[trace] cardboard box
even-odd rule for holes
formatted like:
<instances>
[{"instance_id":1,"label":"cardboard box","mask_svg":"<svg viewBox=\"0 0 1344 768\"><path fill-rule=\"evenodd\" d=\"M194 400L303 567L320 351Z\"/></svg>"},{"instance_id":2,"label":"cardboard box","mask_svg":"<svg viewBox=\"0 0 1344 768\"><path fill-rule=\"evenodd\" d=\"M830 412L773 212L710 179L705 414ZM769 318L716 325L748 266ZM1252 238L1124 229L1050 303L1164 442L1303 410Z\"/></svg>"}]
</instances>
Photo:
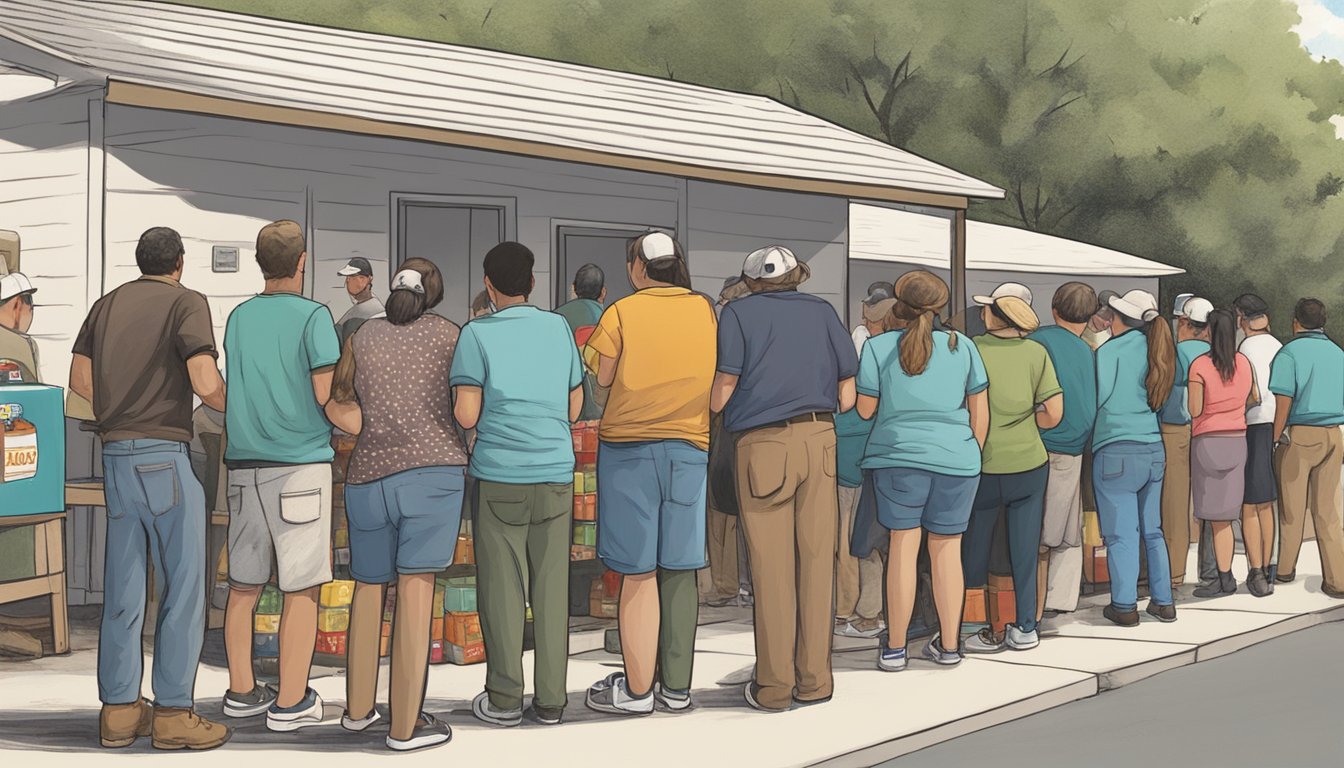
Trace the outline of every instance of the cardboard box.
<instances>
[{"instance_id":1,"label":"cardboard box","mask_svg":"<svg viewBox=\"0 0 1344 768\"><path fill-rule=\"evenodd\" d=\"M462 613L473 613L477 611L477 592L474 579L461 579L457 580L450 580L445 591L442 606L445 612Z\"/></svg>"},{"instance_id":2,"label":"cardboard box","mask_svg":"<svg viewBox=\"0 0 1344 768\"><path fill-rule=\"evenodd\" d=\"M279 632L281 616L278 614L256 614L254 617L254 632L257 634L274 634Z\"/></svg>"},{"instance_id":3,"label":"cardboard box","mask_svg":"<svg viewBox=\"0 0 1344 768\"><path fill-rule=\"evenodd\" d=\"M253 656L260 658L277 658L279 654L278 634L254 634L253 641Z\"/></svg>"},{"instance_id":4,"label":"cardboard box","mask_svg":"<svg viewBox=\"0 0 1344 768\"><path fill-rule=\"evenodd\" d=\"M447 579L436 579L434 592L431 607L431 613L432 619L441 619L444 614L444 605L447 583Z\"/></svg>"},{"instance_id":5,"label":"cardboard box","mask_svg":"<svg viewBox=\"0 0 1344 768\"><path fill-rule=\"evenodd\" d=\"M484 662L486 658L484 643L477 641L464 646L445 642L443 647L445 660L456 665L468 665Z\"/></svg>"},{"instance_id":6,"label":"cardboard box","mask_svg":"<svg viewBox=\"0 0 1344 768\"><path fill-rule=\"evenodd\" d=\"M571 545L571 562L589 561L597 559L597 552L595 546Z\"/></svg>"},{"instance_id":7,"label":"cardboard box","mask_svg":"<svg viewBox=\"0 0 1344 768\"><path fill-rule=\"evenodd\" d=\"M390 654L390 636L384 635L380 640L380 657L387 658Z\"/></svg>"},{"instance_id":8,"label":"cardboard box","mask_svg":"<svg viewBox=\"0 0 1344 768\"><path fill-rule=\"evenodd\" d=\"M318 632L344 632L348 630L350 622L350 608L320 608L318 615Z\"/></svg>"},{"instance_id":9,"label":"cardboard box","mask_svg":"<svg viewBox=\"0 0 1344 768\"><path fill-rule=\"evenodd\" d=\"M331 608L347 608L352 604L355 581L336 580L321 585L319 606Z\"/></svg>"},{"instance_id":10,"label":"cardboard box","mask_svg":"<svg viewBox=\"0 0 1344 768\"><path fill-rule=\"evenodd\" d=\"M444 663L444 642L440 639L431 639L429 658L429 663L434 664Z\"/></svg>"},{"instance_id":11,"label":"cardboard box","mask_svg":"<svg viewBox=\"0 0 1344 768\"><path fill-rule=\"evenodd\" d=\"M453 565L475 564L474 549L474 541L472 537L467 535L459 535L457 544L454 552Z\"/></svg>"},{"instance_id":12,"label":"cardboard box","mask_svg":"<svg viewBox=\"0 0 1344 768\"><path fill-rule=\"evenodd\" d=\"M590 591L590 608L589 615L598 618L617 618L619 609L619 596L609 596L601 579L594 581Z\"/></svg>"},{"instance_id":13,"label":"cardboard box","mask_svg":"<svg viewBox=\"0 0 1344 768\"><path fill-rule=\"evenodd\" d=\"M333 532L333 546L337 548L349 548L349 530L341 528L343 529L335 529Z\"/></svg>"},{"instance_id":14,"label":"cardboard box","mask_svg":"<svg viewBox=\"0 0 1344 768\"><path fill-rule=\"evenodd\" d=\"M278 588L273 585L266 585L263 589L258 601L255 613L269 615L280 615L283 605L283 597Z\"/></svg>"},{"instance_id":15,"label":"cardboard box","mask_svg":"<svg viewBox=\"0 0 1344 768\"><path fill-rule=\"evenodd\" d=\"M0 517L58 513L65 512L65 445L64 392L62 388L32 384L0 386L0 429L4 429L0 449ZM172 474L164 473L165 487L171 493ZM149 483L159 482L153 477L144 477L143 481Z\"/></svg>"},{"instance_id":16,"label":"cardboard box","mask_svg":"<svg viewBox=\"0 0 1344 768\"><path fill-rule=\"evenodd\" d=\"M315 652L335 656L346 656L347 631L331 632L319 631L316 637Z\"/></svg>"},{"instance_id":17,"label":"cardboard box","mask_svg":"<svg viewBox=\"0 0 1344 768\"><path fill-rule=\"evenodd\" d=\"M431 619L430 634L431 641L444 639L446 620L442 617Z\"/></svg>"},{"instance_id":18,"label":"cardboard box","mask_svg":"<svg viewBox=\"0 0 1344 768\"><path fill-rule=\"evenodd\" d=\"M596 472L586 472L584 475L584 481L582 493L587 494L595 494L597 491L597 476ZM576 487L575 491L577 494L580 490Z\"/></svg>"},{"instance_id":19,"label":"cardboard box","mask_svg":"<svg viewBox=\"0 0 1344 768\"><path fill-rule=\"evenodd\" d=\"M1083 577L1086 582L1093 585L1109 583L1109 574L1106 548L1102 546L1096 547L1084 546L1083 559Z\"/></svg>"},{"instance_id":20,"label":"cardboard box","mask_svg":"<svg viewBox=\"0 0 1344 768\"><path fill-rule=\"evenodd\" d=\"M1016 621L1015 610L1015 593L1012 577L992 574L989 577L989 585L987 590L989 619L989 623L996 633L1002 632L1005 626Z\"/></svg>"},{"instance_id":21,"label":"cardboard box","mask_svg":"<svg viewBox=\"0 0 1344 768\"><path fill-rule=\"evenodd\" d=\"M385 639L391 637L392 623L390 620L385 619L381 624L381 636Z\"/></svg>"},{"instance_id":22,"label":"cardboard box","mask_svg":"<svg viewBox=\"0 0 1344 768\"><path fill-rule=\"evenodd\" d=\"M596 520L596 494L584 494L582 495L576 495L574 501L574 520L592 522Z\"/></svg>"},{"instance_id":23,"label":"cardboard box","mask_svg":"<svg viewBox=\"0 0 1344 768\"><path fill-rule=\"evenodd\" d=\"M596 524L591 522L576 522L573 527L573 544L583 546L596 546L597 536Z\"/></svg>"},{"instance_id":24,"label":"cardboard box","mask_svg":"<svg viewBox=\"0 0 1344 768\"><path fill-rule=\"evenodd\" d=\"M482 641L483 637L478 614L474 612L449 612L445 618L445 625L444 638L446 642L460 646L467 646L473 643Z\"/></svg>"},{"instance_id":25,"label":"cardboard box","mask_svg":"<svg viewBox=\"0 0 1344 768\"><path fill-rule=\"evenodd\" d=\"M983 624L989 622L987 610L986 592L984 588L966 589L963 616L963 623L970 623Z\"/></svg>"},{"instance_id":26,"label":"cardboard box","mask_svg":"<svg viewBox=\"0 0 1344 768\"><path fill-rule=\"evenodd\" d=\"M1100 529L1098 513L1094 510L1083 510L1083 533L1082 542L1084 546L1098 547L1103 546L1103 541Z\"/></svg>"}]
</instances>

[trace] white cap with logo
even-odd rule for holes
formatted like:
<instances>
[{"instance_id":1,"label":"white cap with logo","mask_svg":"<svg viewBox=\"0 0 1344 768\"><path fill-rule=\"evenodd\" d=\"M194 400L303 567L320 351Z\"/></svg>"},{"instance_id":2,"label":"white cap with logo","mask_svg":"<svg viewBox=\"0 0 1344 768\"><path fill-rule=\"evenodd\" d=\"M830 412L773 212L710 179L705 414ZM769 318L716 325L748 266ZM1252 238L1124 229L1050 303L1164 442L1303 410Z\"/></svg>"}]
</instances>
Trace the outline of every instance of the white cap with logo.
<instances>
[{"instance_id":1,"label":"white cap with logo","mask_svg":"<svg viewBox=\"0 0 1344 768\"><path fill-rule=\"evenodd\" d=\"M753 279L770 279L782 277L797 268L799 263L793 252L782 246L772 245L754 251L747 256L743 264L742 273L745 277Z\"/></svg>"}]
</instances>

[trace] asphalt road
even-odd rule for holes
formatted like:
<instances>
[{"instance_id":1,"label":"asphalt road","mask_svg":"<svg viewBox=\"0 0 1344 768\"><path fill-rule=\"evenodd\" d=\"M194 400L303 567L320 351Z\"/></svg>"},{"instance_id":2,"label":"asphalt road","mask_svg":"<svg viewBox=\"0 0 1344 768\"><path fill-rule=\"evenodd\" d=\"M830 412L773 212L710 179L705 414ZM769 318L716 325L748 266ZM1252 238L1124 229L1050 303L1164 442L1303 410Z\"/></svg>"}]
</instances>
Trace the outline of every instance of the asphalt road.
<instances>
[{"instance_id":1,"label":"asphalt road","mask_svg":"<svg viewBox=\"0 0 1344 768\"><path fill-rule=\"evenodd\" d=\"M884 768L960 768L967 766L1042 768L1164 768L1168 766L1234 768L1340 768L1344 761L1344 622L1336 622L1289 635L1216 660L1177 669L1147 680L1010 723L977 732L883 764Z\"/></svg>"}]
</instances>

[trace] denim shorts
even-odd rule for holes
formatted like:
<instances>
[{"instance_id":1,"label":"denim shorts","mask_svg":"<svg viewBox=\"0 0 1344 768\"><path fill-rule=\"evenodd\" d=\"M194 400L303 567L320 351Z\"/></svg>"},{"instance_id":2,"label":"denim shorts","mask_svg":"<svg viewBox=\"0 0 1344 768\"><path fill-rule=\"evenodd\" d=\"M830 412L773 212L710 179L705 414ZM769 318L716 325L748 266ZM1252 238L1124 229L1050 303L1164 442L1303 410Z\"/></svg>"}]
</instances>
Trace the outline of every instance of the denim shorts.
<instances>
[{"instance_id":1,"label":"denim shorts","mask_svg":"<svg viewBox=\"0 0 1344 768\"><path fill-rule=\"evenodd\" d=\"M466 468L459 466L441 466L406 470L372 482L345 485L346 514L349 524L352 576L358 581L371 584L386 584L394 581L397 574L435 573L451 565L459 534Z\"/></svg>"},{"instance_id":2,"label":"denim shorts","mask_svg":"<svg viewBox=\"0 0 1344 768\"><path fill-rule=\"evenodd\" d=\"M623 574L642 574L661 568L672 570L692 570L706 567L706 493L708 452L680 439L623 443L601 442L598 454L598 555L608 568Z\"/></svg>"},{"instance_id":3,"label":"denim shorts","mask_svg":"<svg viewBox=\"0 0 1344 768\"><path fill-rule=\"evenodd\" d=\"M873 471L876 494L878 522L888 530L909 530L921 527L937 535L960 535L966 531L980 480L979 476L954 476L918 469L901 467L897 468L880 468Z\"/></svg>"}]
</instances>

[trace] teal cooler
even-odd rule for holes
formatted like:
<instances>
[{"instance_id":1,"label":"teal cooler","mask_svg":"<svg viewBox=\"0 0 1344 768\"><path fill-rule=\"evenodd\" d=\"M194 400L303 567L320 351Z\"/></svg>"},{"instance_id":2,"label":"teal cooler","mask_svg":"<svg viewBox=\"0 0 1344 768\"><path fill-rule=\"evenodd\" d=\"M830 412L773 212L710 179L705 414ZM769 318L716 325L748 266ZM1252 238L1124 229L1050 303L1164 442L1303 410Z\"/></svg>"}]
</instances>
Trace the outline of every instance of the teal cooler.
<instances>
[{"instance_id":1,"label":"teal cooler","mask_svg":"<svg viewBox=\"0 0 1344 768\"><path fill-rule=\"evenodd\" d=\"M0 518L64 512L65 455L64 391L59 387L36 385L0 385L0 427L4 428L4 448L0 462Z\"/></svg>"}]
</instances>

